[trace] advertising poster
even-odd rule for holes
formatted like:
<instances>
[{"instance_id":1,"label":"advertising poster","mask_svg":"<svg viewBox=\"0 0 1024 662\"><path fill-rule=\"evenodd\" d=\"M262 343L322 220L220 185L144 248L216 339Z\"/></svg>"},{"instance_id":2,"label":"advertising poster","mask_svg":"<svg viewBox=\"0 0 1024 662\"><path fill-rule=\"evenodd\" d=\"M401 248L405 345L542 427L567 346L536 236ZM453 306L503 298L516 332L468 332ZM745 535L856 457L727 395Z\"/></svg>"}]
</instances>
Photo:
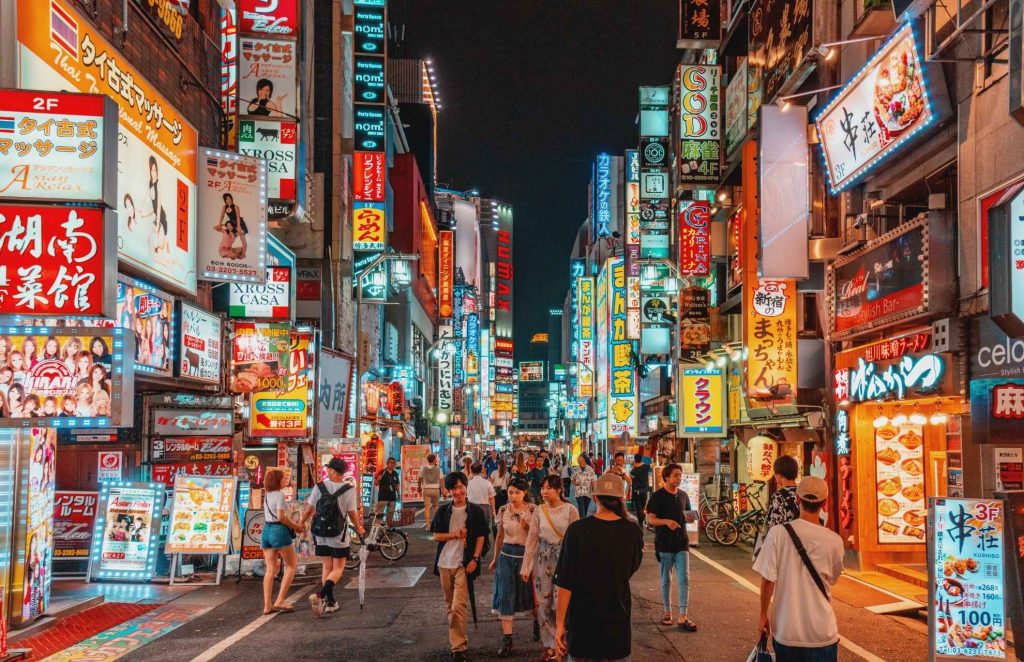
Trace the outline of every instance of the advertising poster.
<instances>
[{"instance_id":1,"label":"advertising poster","mask_svg":"<svg viewBox=\"0 0 1024 662\"><path fill-rule=\"evenodd\" d=\"M160 291L124 276L119 276L117 286L117 323L121 328L132 330L135 336L135 365L138 370L163 376L173 376L173 351L174 341L172 333L172 326L174 322L174 298Z\"/></svg>"},{"instance_id":2,"label":"advertising poster","mask_svg":"<svg viewBox=\"0 0 1024 662\"><path fill-rule=\"evenodd\" d=\"M29 327L23 327L23 333L0 335L0 387L0 426L10 427L27 421L7 419L32 419L40 425L56 426L54 419L103 419L109 424L120 420L124 383L124 358L117 347L121 338L121 329Z\"/></svg>"},{"instance_id":3,"label":"advertising poster","mask_svg":"<svg viewBox=\"0 0 1024 662\"><path fill-rule=\"evenodd\" d=\"M159 513L163 505L163 487L152 488L149 483L106 485L102 491L93 542L91 573L93 577L127 576L116 573L130 573L130 577L147 577L152 575L151 560L155 552L156 542L154 536L159 537L160 523Z\"/></svg>"},{"instance_id":4,"label":"advertising poster","mask_svg":"<svg viewBox=\"0 0 1024 662\"><path fill-rule=\"evenodd\" d=\"M726 397L726 377L723 368L690 367L680 366L678 391L679 395L678 416L680 420L678 437L726 437L728 430L728 419Z\"/></svg>"},{"instance_id":5,"label":"advertising poster","mask_svg":"<svg viewBox=\"0 0 1024 662\"><path fill-rule=\"evenodd\" d=\"M217 316L206 312L182 300L181 305L181 327L180 342L177 349L178 365L178 375L183 378L213 384L219 384L223 342L222 338L221 319Z\"/></svg>"},{"instance_id":6,"label":"advertising poster","mask_svg":"<svg viewBox=\"0 0 1024 662\"><path fill-rule=\"evenodd\" d=\"M311 352L311 334L293 333L283 376L284 383L280 389L259 390L252 393L249 426L250 435L254 437L309 437L311 390L313 367Z\"/></svg>"},{"instance_id":7,"label":"advertising poster","mask_svg":"<svg viewBox=\"0 0 1024 662\"><path fill-rule=\"evenodd\" d=\"M192 294L196 293L196 197L198 134L171 102L160 94L75 8L69 0L17 0L17 39L19 43L19 85L26 88L91 92L99 89L119 105L118 168L118 246L120 259L164 283Z\"/></svg>"},{"instance_id":8,"label":"advertising poster","mask_svg":"<svg viewBox=\"0 0 1024 662\"><path fill-rule=\"evenodd\" d=\"M241 115L277 118L293 117L297 115L297 65L298 61L297 42L260 38L249 36L239 36L240 55L239 62L239 94L241 98L239 111Z\"/></svg>"},{"instance_id":9,"label":"advertising poster","mask_svg":"<svg viewBox=\"0 0 1024 662\"><path fill-rule=\"evenodd\" d=\"M982 658L1000 660L1006 659L1006 630L1004 544L1004 503L1000 501L937 498L932 500L928 519L931 526L929 550L930 644L931 659L942 660Z\"/></svg>"},{"instance_id":10,"label":"advertising poster","mask_svg":"<svg viewBox=\"0 0 1024 662\"><path fill-rule=\"evenodd\" d=\"M116 152L116 105L101 94L73 94L5 89L0 106L0 199L44 199L49 201L100 202L115 206L116 182L105 166L112 161ZM65 127L60 133L50 129L54 126ZM58 176L59 185L54 187L54 174Z\"/></svg>"},{"instance_id":11,"label":"advertising poster","mask_svg":"<svg viewBox=\"0 0 1024 662\"><path fill-rule=\"evenodd\" d=\"M34 428L21 433L24 445L27 441L28 459L28 476L24 536L23 587L21 605L11 611L20 613L20 623L27 623L42 615L46 610L49 600L52 577L53 537L53 517L55 496L57 435L54 429Z\"/></svg>"},{"instance_id":12,"label":"advertising poster","mask_svg":"<svg viewBox=\"0 0 1024 662\"><path fill-rule=\"evenodd\" d=\"M54 569L57 574L66 573L85 574L90 551L92 537L98 502L98 494L94 491L55 491L53 518Z\"/></svg>"},{"instance_id":13,"label":"advertising poster","mask_svg":"<svg viewBox=\"0 0 1024 662\"><path fill-rule=\"evenodd\" d=\"M423 496L419 489L418 482L420 472L427 464L427 457L431 452L430 445L401 445L400 461L401 473L401 500L403 504L422 502Z\"/></svg>"},{"instance_id":14,"label":"advertising poster","mask_svg":"<svg viewBox=\"0 0 1024 662\"><path fill-rule=\"evenodd\" d=\"M352 358L321 348L318 368L317 405L317 436L321 438L335 438L344 436L347 425L353 372L353 363Z\"/></svg>"},{"instance_id":15,"label":"advertising poster","mask_svg":"<svg viewBox=\"0 0 1024 662\"><path fill-rule=\"evenodd\" d=\"M0 252L3 256L3 267L0 279L0 315L15 315L71 317L89 316L108 317L114 315L114 277L116 273L116 220L112 213L97 209L48 205L14 205L0 204Z\"/></svg>"},{"instance_id":16,"label":"advertising poster","mask_svg":"<svg viewBox=\"0 0 1024 662\"><path fill-rule=\"evenodd\" d=\"M924 543L926 514L925 503L923 427L909 422L898 426L890 424L875 430L877 510L878 543Z\"/></svg>"},{"instance_id":17,"label":"advertising poster","mask_svg":"<svg viewBox=\"0 0 1024 662\"><path fill-rule=\"evenodd\" d=\"M197 264L200 278L209 281L234 282L262 282L267 259L265 242L267 215L267 165L264 160L211 149L204 147L201 151L198 197L199 223L197 227Z\"/></svg>"},{"instance_id":18,"label":"advertising poster","mask_svg":"<svg viewBox=\"0 0 1024 662\"><path fill-rule=\"evenodd\" d=\"M230 283L229 288L229 316L233 318L250 318L259 319L290 320L292 315L292 287L293 271L291 267L271 266L266 269L266 283Z\"/></svg>"},{"instance_id":19,"label":"advertising poster","mask_svg":"<svg viewBox=\"0 0 1024 662\"><path fill-rule=\"evenodd\" d=\"M283 375L287 370L287 364L291 342L290 325L237 322L235 326L235 335L232 346L231 381L231 392L236 393L249 393L259 390L281 389L284 385Z\"/></svg>"},{"instance_id":20,"label":"advertising poster","mask_svg":"<svg viewBox=\"0 0 1024 662\"><path fill-rule=\"evenodd\" d=\"M267 195L270 200L294 200L296 195L296 183L298 124L294 122L284 122L257 120L241 120L239 124L239 152L244 155L266 160L267 164Z\"/></svg>"},{"instance_id":21,"label":"advertising poster","mask_svg":"<svg viewBox=\"0 0 1024 662\"><path fill-rule=\"evenodd\" d=\"M97 471L96 476L97 482L120 481L123 477L123 454L119 451L103 451L98 453L97 458Z\"/></svg>"},{"instance_id":22,"label":"advertising poster","mask_svg":"<svg viewBox=\"0 0 1024 662\"><path fill-rule=\"evenodd\" d=\"M152 482L163 484L169 491L173 488L176 478L180 476L213 477L232 477L232 463L225 461L191 461L189 462L179 462L160 464L153 464L152 469Z\"/></svg>"},{"instance_id":23,"label":"advertising poster","mask_svg":"<svg viewBox=\"0 0 1024 662\"><path fill-rule=\"evenodd\" d=\"M204 554L226 554L229 550L231 522L235 509L235 500L237 481L235 477L179 476L175 478L170 530L165 548L167 553Z\"/></svg>"}]
</instances>

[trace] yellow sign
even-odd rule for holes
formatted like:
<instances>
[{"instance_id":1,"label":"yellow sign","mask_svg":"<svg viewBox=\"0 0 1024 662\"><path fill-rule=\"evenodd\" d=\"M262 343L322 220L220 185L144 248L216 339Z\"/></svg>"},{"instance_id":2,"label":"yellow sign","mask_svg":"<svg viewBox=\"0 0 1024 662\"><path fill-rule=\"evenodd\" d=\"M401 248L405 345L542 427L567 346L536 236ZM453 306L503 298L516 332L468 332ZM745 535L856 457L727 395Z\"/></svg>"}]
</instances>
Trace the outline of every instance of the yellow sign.
<instances>
[{"instance_id":1,"label":"yellow sign","mask_svg":"<svg viewBox=\"0 0 1024 662\"><path fill-rule=\"evenodd\" d=\"M726 377L722 368L708 368L696 366L681 366L679 371L678 390L678 415L679 421L677 437L726 437L728 429L726 397Z\"/></svg>"},{"instance_id":2,"label":"yellow sign","mask_svg":"<svg viewBox=\"0 0 1024 662\"><path fill-rule=\"evenodd\" d=\"M582 366L578 372L578 394L582 397L592 397L594 393L595 346L594 335L594 279L589 277L583 277L576 280L578 306L577 310L578 320L578 358Z\"/></svg>"},{"instance_id":3,"label":"yellow sign","mask_svg":"<svg viewBox=\"0 0 1024 662\"><path fill-rule=\"evenodd\" d=\"M310 390L312 374L312 362L310 354L310 334L293 333L287 364L287 371L282 389L258 391L252 394L249 422L250 435L254 437L305 437L309 435L310 401Z\"/></svg>"},{"instance_id":4,"label":"yellow sign","mask_svg":"<svg viewBox=\"0 0 1024 662\"><path fill-rule=\"evenodd\" d=\"M353 207L352 218L352 250L380 251L386 249L387 233L387 227L384 203L366 202L356 202Z\"/></svg>"},{"instance_id":5,"label":"yellow sign","mask_svg":"<svg viewBox=\"0 0 1024 662\"><path fill-rule=\"evenodd\" d=\"M612 258L605 264L610 270L608 281L609 321L608 337L609 343L608 353L609 359L609 410L607 416L608 438L616 437L625 433L633 437L637 436L639 415L638 408L638 381L633 359L634 353L633 344L627 336L626 291L626 277L624 260L620 258Z\"/></svg>"}]
</instances>

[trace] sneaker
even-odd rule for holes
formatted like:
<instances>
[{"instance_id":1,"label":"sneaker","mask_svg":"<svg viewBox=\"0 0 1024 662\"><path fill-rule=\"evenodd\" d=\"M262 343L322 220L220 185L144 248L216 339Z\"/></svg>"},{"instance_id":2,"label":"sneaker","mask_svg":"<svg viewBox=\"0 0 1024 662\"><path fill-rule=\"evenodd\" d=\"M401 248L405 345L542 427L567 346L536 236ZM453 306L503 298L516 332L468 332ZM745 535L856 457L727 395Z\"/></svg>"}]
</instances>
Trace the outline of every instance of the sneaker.
<instances>
[{"instance_id":1,"label":"sneaker","mask_svg":"<svg viewBox=\"0 0 1024 662\"><path fill-rule=\"evenodd\" d=\"M461 651L453 651L451 654L451 658L452 662L465 662L465 654Z\"/></svg>"},{"instance_id":2,"label":"sneaker","mask_svg":"<svg viewBox=\"0 0 1024 662\"><path fill-rule=\"evenodd\" d=\"M319 595L314 593L309 596L310 603L312 612L319 618L322 618L324 613L324 600Z\"/></svg>"},{"instance_id":3,"label":"sneaker","mask_svg":"<svg viewBox=\"0 0 1024 662\"><path fill-rule=\"evenodd\" d=\"M498 657L506 657L514 654L513 640L511 635L504 635L501 646L499 648L497 653Z\"/></svg>"},{"instance_id":4,"label":"sneaker","mask_svg":"<svg viewBox=\"0 0 1024 662\"><path fill-rule=\"evenodd\" d=\"M340 605L336 602L330 602L332 603L327 603L323 610L324 614L333 613L340 609Z\"/></svg>"}]
</instances>

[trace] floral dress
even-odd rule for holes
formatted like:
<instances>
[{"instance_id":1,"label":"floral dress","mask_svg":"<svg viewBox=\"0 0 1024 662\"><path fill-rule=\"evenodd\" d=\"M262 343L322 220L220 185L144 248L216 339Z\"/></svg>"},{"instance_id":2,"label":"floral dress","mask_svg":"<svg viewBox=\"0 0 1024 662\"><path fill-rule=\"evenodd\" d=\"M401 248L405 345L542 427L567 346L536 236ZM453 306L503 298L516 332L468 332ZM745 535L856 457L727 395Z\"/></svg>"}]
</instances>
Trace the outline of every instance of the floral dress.
<instances>
[{"instance_id":1,"label":"floral dress","mask_svg":"<svg viewBox=\"0 0 1024 662\"><path fill-rule=\"evenodd\" d=\"M533 586L542 641L546 648L554 648L556 623L557 597L553 580L563 538L569 525L580 518L578 510L571 503L564 502L560 505L550 509L545 503L537 507L533 515L527 540L523 568L532 571Z\"/></svg>"}]
</instances>

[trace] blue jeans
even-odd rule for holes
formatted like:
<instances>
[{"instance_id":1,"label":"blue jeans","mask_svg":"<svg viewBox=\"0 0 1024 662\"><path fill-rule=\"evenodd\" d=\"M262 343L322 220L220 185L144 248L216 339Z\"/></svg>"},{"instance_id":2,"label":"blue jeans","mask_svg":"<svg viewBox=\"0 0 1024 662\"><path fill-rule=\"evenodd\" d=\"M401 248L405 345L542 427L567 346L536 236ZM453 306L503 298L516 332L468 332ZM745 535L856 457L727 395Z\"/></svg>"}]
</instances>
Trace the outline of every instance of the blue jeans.
<instances>
[{"instance_id":1,"label":"blue jeans","mask_svg":"<svg viewBox=\"0 0 1024 662\"><path fill-rule=\"evenodd\" d=\"M838 658L838 642L828 646L811 648L807 647L799 647L783 645L773 639L773 645L776 662L836 662Z\"/></svg>"},{"instance_id":2,"label":"blue jeans","mask_svg":"<svg viewBox=\"0 0 1024 662\"><path fill-rule=\"evenodd\" d=\"M664 611L667 615L671 613L670 591L671 587L671 574L673 566L675 566L678 597L679 615L687 614L688 598L688 552L682 551L674 553L659 552L661 568L661 589Z\"/></svg>"}]
</instances>

